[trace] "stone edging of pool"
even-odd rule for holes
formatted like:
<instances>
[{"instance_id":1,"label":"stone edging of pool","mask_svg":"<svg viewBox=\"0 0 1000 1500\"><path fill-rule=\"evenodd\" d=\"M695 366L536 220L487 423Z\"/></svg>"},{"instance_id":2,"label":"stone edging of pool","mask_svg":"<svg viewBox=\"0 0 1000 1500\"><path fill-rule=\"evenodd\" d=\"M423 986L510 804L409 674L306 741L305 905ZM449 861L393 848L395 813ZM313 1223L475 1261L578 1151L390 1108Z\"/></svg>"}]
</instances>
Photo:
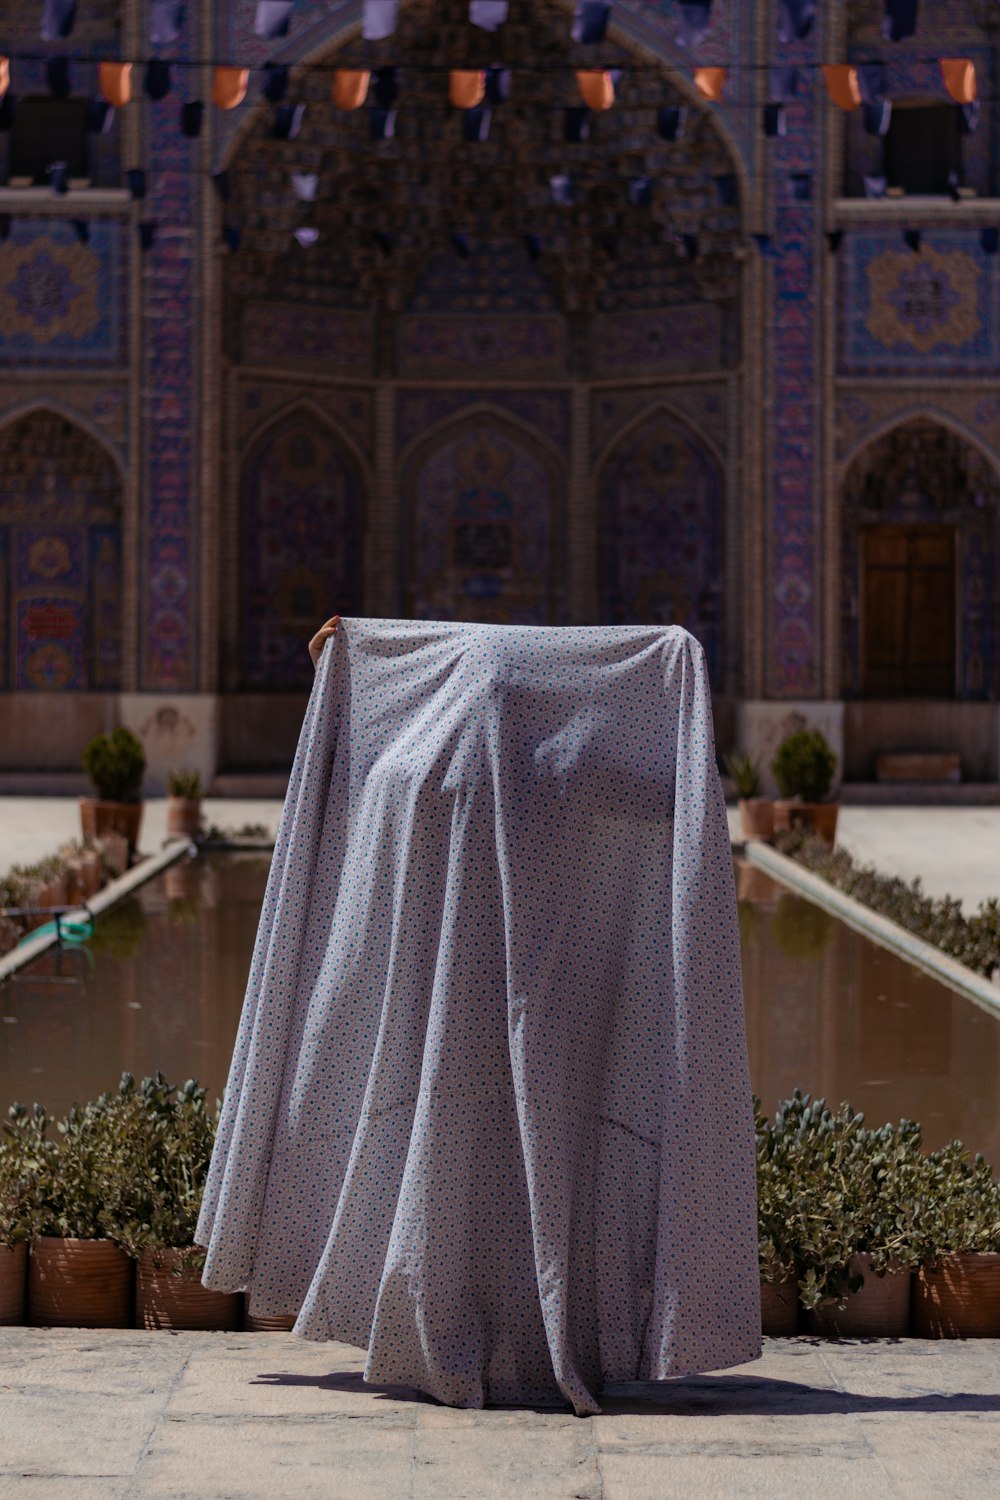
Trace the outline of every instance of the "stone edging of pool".
<instances>
[{"instance_id":1,"label":"stone edging of pool","mask_svg":"<svg viewBox=\"0 0 1000 1500\"><path fill-rule=\"evenodd\" d=\"M174 863L186 856L192 845L188 838L169 840L158 854L149 856L101 889L85 905L95 918L119 902ZM55 931L45 931L27 939L0 959L0 983L55 944L57 940Z\"/></svg>"},{"instance_id":2,"label":"stone edging of pool","mask_svg":"<svg viewBox=\"0 0 1000 1500\"><path fill-rule=\"evenodd\" d=\"M742 847L746 859L835 916L879 945L891 951L996 1016L1000 1016L1000 987L884 916L875 912L767 844L750 838Z\"/></svg>"}]
</instances>

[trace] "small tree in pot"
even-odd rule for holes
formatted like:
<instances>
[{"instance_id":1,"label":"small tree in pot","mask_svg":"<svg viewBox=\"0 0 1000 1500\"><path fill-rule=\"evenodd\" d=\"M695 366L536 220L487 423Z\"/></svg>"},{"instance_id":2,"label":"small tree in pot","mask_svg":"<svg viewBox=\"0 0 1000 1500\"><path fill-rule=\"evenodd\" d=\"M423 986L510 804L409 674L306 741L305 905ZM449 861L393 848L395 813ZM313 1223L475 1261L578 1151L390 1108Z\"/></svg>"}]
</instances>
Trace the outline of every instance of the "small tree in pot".
<instances>
[{"instance_id":1,"label":"small tree in pot","mask_svg":"<svg viewBox=\"0 0 1000 1500\"><path fill-rule=\"evenodd\" d=\"M141 788L145 766L145 753L139 740L126 726L119 726L109 734L99 734L89 741L83 752L83 766L95 788L97 796L80 798L82 831L85 839L96 840L113 833L121 834L127 840L130 855L134 854L137 845L142 814Z\"/></svg>"},{"instance_id":2,"label":"small tree in pot","mask_svg":"<svg viewBox=\"0 0 1000 1500\"><path fill-rule=\"evenodd\" d=\"M110 1224L109 1233L136 1261L135 1326L150 1328L237 1330L242 1324L240 1293L219 1293L203 1286L200 1277L205 1261L205 1250L193 1243L218 1121L206 1108L206 1090L191 1079L174 1091L160 1071L135 1086L130 1074L123 1074L113 1128L117 1156L126 1188L120 1200L121 1212Z\"/></svg>"},{"instance_id":3,"label":"small tree in pot","mask_svg":"<svg viewBox=\"0 0 1000 1500\"><path fill-rule=\"evenodd\" d=\"M826 801L832 785L837 762L836 755L820 730L800 729L787 736L782 742L771 764L771 769L781 795L774 805L774 832L796 829L812 831L832 845L835 839L839 802Z\"/></svg>"},{"instance_id":4,"label":"small tree in pot","mask_svg":"<svg viewBox=\"0 0 1000 1500\"><path fill-rule=\"evenodd\" d=\"M111 1098L106 1094L82 1107L74 1105L66 1118L58 1123L59 1140L47 1136L48 1114L37 1102L29 1112L24 1105L14 1104L5 1132L14 1142L28 1173L30 1185L25 1222L31 1233L28 1272L28 1321L36 1326L129 1327L133 1266L125 1253L108 1237L108 1225L118 1209L122 1183L107 1127Z\"/></svg>"},{"instance_id":5,"label":"small tree in pot","mask_svg":"<svg viewBox=\"0 0 1000 1500\"><path fill-rule=\"evenodd\" d=\"M0 1327L23 1323L26 1291L27 1245L30 1232L28 1212L30 1188L30 1169L16 1140L5 1132L0 1137Z\"/></svg>"},{"instance_id":6,"label":"small tree in pot","mask_svg":"<svg viewBox=\"0 0 1000 1500\"><path fill-rule=\"evenodd\" d=\"M167 838L193 838L200 832L201 822L202 789L200 775L197 771L172 770L168 774Z\"/></svg>"},{"instance_id":7,"label":"small tree in pot","mask_svg":"<svg viewBox=\"0 0 1000 1500\"><path fill-rule=\"evenodd\" d=\"M922 1262L914 1284L913 1333L919 1337L1000 1337L1000 1186L981 1154L970 1160L963 1143L956 1141L925 1158L923 1179L915 1196L916 1238Z\"/></svg>"},{"instance_id":8,"label":"small tree in pot","mask_svg":"<svg viewBox=\"0 0 1000 1500\"><path fill-rule=\"evenodd\" d=\"M737 795L743 839L755 838L769 840L774 836L773 800L760 795L760 776L756 758L751 755L732 752L726 757L725 767L734 784Z\"/></svg>"}]
</instances>

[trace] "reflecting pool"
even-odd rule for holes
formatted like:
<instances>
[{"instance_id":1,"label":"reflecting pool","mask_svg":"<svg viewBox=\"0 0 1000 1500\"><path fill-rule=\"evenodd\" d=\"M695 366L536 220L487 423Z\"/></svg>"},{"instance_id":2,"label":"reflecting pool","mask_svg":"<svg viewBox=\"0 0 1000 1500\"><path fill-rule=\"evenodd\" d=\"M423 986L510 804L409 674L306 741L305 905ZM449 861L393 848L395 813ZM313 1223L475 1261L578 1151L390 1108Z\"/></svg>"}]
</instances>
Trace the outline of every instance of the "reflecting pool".
<instances>
[{"instance_id":1,"label":"reflecting pool","mask_svg":"<svg viewBox=\"0 0 1000 1500\"><path fill-rule=\"evenodd\" d=\"M269 864L267 853L211 854L171 868L98 922L94 941L85 949L49 952L0 988L0 1111L11 1102L41 1102L54 1116L115 1086L124 1069L140 1077L160 1069L174 1085L194 1075L206 1086L213 1103L225 1086ZM737 869L752 1083L768 1111L797 1085L835 1104L846 1098L874 1124L906 1117L921 1121L928 1146L956 1137L1000 1165L1000 1020L911 967L748 865Z\"/></svg>"}]
</instances>

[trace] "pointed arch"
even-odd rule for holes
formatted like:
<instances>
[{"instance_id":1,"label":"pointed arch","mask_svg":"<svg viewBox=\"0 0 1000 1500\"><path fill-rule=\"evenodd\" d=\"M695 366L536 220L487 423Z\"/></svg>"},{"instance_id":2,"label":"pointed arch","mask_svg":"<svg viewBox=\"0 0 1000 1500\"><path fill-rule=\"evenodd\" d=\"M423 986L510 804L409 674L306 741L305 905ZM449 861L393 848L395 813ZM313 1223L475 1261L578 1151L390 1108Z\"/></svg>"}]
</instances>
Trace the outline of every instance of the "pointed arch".
<instances>
[{"instance_id":1,"label":"pointed arch","mask_svg":"<svg viewBox=\"0 0 1000 1500\"><path fill-rule=\"evenodd\" d=\"M703 645L714 684L722 672L725 586L725 470L716 452L668 403L656 403L617 434L598 467L598 542L599 594L602 619L611 624L658 623L683 625Z\"/></svg>"},{"instance_id":2,"label":"pointed arch","mask_svg":"<svg viewBox=\"0 0 1000 1500\"><path fill-rule=\"evenodd\" d=\"M260 427L244 448L240 472L239 542L236 552L240 592L240 674L243 687L254 689L285 689L307 686L312 672L305 646L321 622L334 613L362 613L362 544L368 485L366 471L355 447L312 402L297 400Z\"/></svg>"},{"instance_id":3,"label":"pointed arch","mask_svg":"<svg viewBox=\"0 0 1000 1500\"><path fill-rule=\"evenodd\" d=\"M564 472L553 448L512 415L481 404L450 417L411 446L400 471L404 518L400 558L402 589L407 613L417 618L473 620L517 624L563 623Z\"/></svg>"},{"instance_id":4,"label":"pointed arch","mask_svg":"<svg viewBox=\"0 0 1000 1500\"><path fill-rule=\"evenodd\" d=\"M923 698L980 700L995 697L998 685L998 551L1000 547L1000 468L995 454L954 418L922 403L895 416L855 445L842 466L840 478L841 578L840 638L842 690L846 698Z\"/></svg>"},{"instance_id":5,"label":"pointed arch","mask_svg":"<svg viewBox=\"0 0 1000 1500\"><path fill-rule=\"evenodd\" d=\"M123 479L119 457L104 440L56 407L36 402L6 416L0 427L0 687L19 691L116 690L122 686L122 531Z\"/></svg>"}]
</instances>

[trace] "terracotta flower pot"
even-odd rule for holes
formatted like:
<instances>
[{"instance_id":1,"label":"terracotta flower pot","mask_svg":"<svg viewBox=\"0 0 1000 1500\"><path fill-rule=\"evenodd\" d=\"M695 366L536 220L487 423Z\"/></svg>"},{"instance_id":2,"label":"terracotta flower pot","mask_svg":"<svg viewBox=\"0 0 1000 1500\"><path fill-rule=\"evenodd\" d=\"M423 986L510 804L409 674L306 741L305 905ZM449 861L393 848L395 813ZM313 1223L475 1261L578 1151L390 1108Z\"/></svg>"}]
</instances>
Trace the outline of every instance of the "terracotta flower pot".
<instances>
[{"instance_id":1,"label":"terracotta flower pot","mask_svg":"<svg viewBox=\"0 0 1000 1500\"><path fill-rule=\"evenodd\" d=\"M136 849L141 825L143 802L128 803L105 801L96 798L80 797L80 804L82 835L85 840L96 840L114 832L126 838L130 852Z\"/></svg>"},{"instance_id":2,"label":"terracotta flower pot","mask_svg":"<svg viewBox=\"0 0 1000 1500\"><path fill-rule=\"evenodd\" d=\"M0 1245L0 1327L24 1324L25 1310L27 1263L27 1242L22 1241L11 1247Z\"/></svg>"},{"instance_id":3,"label":"terracotta flower pot","mask_svg":"<svg viewBox=\"0 0 1000 1500\"><path fill-rule=\"evenodd\" d=\"M774 832L799 831L815 834L830 844L834 844L840 803L835 802L829 803L812 803L778 799L773 804Z\"/></svg>"},{"instance_id":4,"label":"terracotta flower pot","mask_svg":"<svg viewBox=\"0 0 1000 1500\"><path fill-rule=\"evenodd\" d=\"M1000 1337L1000 1253L964 1253L946 1256L937 1267L920 1267L914 1280L912 1336L924 1338L955 1338Z\"/></svg>"},{"instance_id":5,"label":"terracotta flower pot","mask_svg":"<svg viewBox=\"0 0 1000 1500\"><path fill-rule=\"evenodd\" d=\"M201 799L181 797L170 795L168 799L167 810L167 838L186 837L192 838L200 831L201 819Z\"/></svg>"},{"instance_id":6,"label":"terracotta flower pot","mask_svg":"<svg viewBox=\"0 0 1000 1500\"><path fill-rule=\"evenodd\" d=\"M290 1331L294 1325L297 1315L293 1314L285 1315L264 1315L252 1317L245 1313L244 1326L247 1331Z\"/></svg>"},{"instance_id":7,"label":"terracotta flower pot","mask_svg":"<svg viewBox=\"0 0 1000 1500\"><path fill-rule=\"evenodd\" d=\"M131 1324L133 1263L121 1248L109 1240L36 1235L31 1242L28 1266L28 1322L34 1326L90 1327L128 1328Z\"/></svg>"},{"instance_id":8,"label":"terracotta flower pot","mask_svg":"<svg viewBox=\"0 0 1000 1500\"><path fill-rule=\"evenodd\" d=\"M738 798L741 827L744 839L755 838L769 841L774 835L774 804L772 799L764 797Z\"/></svg>"},{"instance_id":9,"label":"terracotta flower pot","mask_svg":"<svg viewBox=\"0 0 1000 1500\"><path fill-rule=\"evenodd\" d=\"M210 1290L202 1285L200 1271L185 1268L180 1276L172 1275L172 1268L181 1262L183 1251L178 1248L146 1248L136 1262L135 1326L139 1328L193 1330L239 1330L242 1324L241 1293L226 1293Z\"/></svg>"},{"instance_id":10,"label":"terracotta flower pot","mask_svg":"<svg viewBox=\"0 0 1000 1500\"><path fill-rule=\"evenodd\" d=\"M866 1280L858 1292L849 1295L844 1307L830 1304L805 1312L804 1322L807 1332L829 1337L901 1337L907 1334L910 1319L911 1271L888 1272L882 1277L871 1271L871 1257L865 1253L853 1255L849 1264L850 1275L863 1274Z\"/></svg>"},{"instance_id":11,"label":"terracotta flower pot","mask_svg":"<svg viewBox=\"0 0 1000 1500\"><path fill-rule=\"evenodd\" d=\"M762 1332L765 1336L780 1337L792 1336L796 1333L798 1318L798 1299L797 1284L793 1277L780 1282L761 1281L761 1310Z\"/></svg>"}]
</instances>

